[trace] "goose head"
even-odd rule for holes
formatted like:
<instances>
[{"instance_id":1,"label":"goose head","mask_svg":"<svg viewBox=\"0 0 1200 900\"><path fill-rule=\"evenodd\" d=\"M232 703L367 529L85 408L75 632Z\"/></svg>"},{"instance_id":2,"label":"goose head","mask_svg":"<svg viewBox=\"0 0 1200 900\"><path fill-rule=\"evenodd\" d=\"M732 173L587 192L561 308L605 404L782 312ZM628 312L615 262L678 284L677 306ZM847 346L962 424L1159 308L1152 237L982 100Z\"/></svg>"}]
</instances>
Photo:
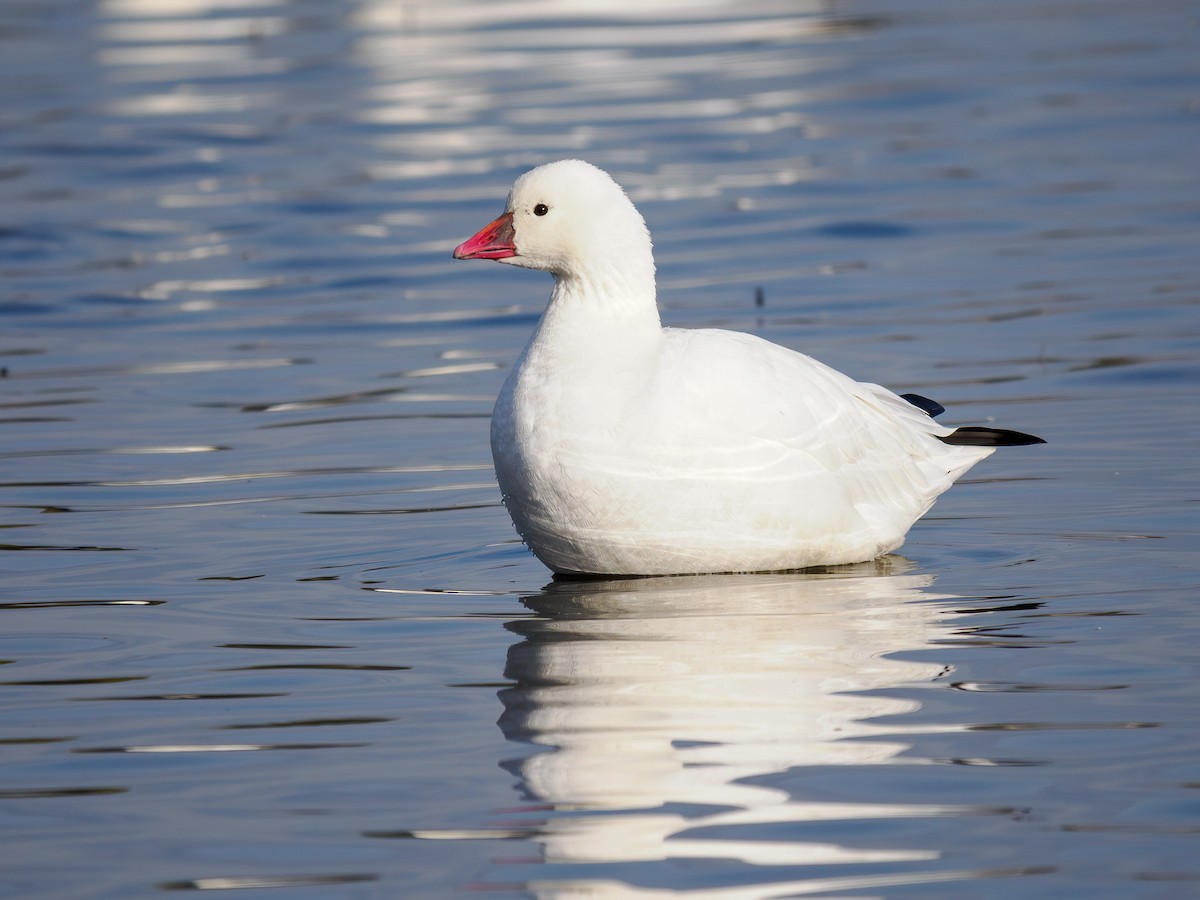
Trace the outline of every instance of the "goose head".
<instances>
[{"instance_id":1,"label":"goose head","mask_svg":"<svg viewBox=\"0 0 1200 900\"><path fill-rule=\"evenodd\" d=\"M604 171L581 160L563 160L537 167L518 178L510 191L504 213L454 250L455 259L489 259L512 265L551 272L559 281L606 282L644 282L648 277L652 294L654 271L651 240L643 218L618 184Z\"/></svg>"}]
</instances>

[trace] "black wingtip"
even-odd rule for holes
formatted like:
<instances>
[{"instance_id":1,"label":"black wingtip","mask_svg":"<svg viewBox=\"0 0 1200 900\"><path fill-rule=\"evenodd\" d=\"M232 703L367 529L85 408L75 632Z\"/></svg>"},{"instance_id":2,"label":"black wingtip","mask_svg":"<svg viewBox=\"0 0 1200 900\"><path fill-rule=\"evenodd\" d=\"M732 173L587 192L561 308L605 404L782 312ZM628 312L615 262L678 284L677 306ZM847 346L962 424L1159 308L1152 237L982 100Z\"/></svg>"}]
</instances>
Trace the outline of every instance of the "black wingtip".
<instances>
[{"instance_id":1,"label":"black wingtip","mask_svg":"<svg viewBox=\"0 0 1200 900\"><path fill-rule=\"evenodd\" d=\"M940 404L935 401L920 395L913 393L900 394L902 399L914 406L920 409L930 416L935 417L945 412L945 408Z\"/></svg>"},{"instance_id":2,"label":"black wingtip","mask_svg":"<svg viewBox=\"0 0 1200 900\"><path fill-rule=\"evenodd\" d=\"M998 447L1003 446L1021 446L1047 443L1043 438L1016 431L986 427L968 426L956 429L953 433L939 437L943 442L951 445L962 446Z\"/></svg>"},{"instance_id":3,"label":"black wingtip","mask_svg":"<svg viewBox=\"0 0 1200 900\"><path fill-rule=\"evenodd\" d=\"M960 427L949 435L941 436L940 440L950 445L963 446L997 447L1002 446L1020 446L1047 443L1043 438L1017 431L977 426ZM946 410L940 403L915 393L900 394L900 398L932 417L936 417Z\"/></svg>"}]
</instances>

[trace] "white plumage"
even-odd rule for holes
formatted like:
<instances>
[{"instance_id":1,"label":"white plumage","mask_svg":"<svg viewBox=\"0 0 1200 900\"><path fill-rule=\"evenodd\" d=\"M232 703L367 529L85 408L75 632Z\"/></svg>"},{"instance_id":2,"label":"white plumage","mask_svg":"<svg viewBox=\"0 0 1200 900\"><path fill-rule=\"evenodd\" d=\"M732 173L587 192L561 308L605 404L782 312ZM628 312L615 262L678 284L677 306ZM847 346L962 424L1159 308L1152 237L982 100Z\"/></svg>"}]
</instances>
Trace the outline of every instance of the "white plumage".
<instances>
[{"instance_id":1,"label":"white plumage","mask_svg":"<svg viewBox=\"0 0 1200 900\"><path fill-rule=\"evenodd\" d=\"M531 550L556 573L637 575L781 570L866 560L900 547L909 528L960 475L994 450L992 446L955 446L952 429L938 425L927 413L880 386L856 382L809 357L751 335L721 330L662 328L657 311L651 241L642 218L618 185L598 167L568 159L534 169L515 181L504 214L455 250L456 258L484 258L549 272L556 278L548 307L499 394L492 417L491 444L500 489L517 530ZM990 443L1031 443L1038 438L978 428Z\"/></svg>"}]
</instances>

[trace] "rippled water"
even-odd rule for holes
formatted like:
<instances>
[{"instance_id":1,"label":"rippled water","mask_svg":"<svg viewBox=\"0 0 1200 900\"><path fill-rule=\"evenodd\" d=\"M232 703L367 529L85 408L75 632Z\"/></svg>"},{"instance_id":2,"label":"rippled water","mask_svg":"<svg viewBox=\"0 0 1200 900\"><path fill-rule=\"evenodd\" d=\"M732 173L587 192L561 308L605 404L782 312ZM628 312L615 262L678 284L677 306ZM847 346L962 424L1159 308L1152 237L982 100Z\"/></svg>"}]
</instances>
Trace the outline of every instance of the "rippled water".
<instances>
[{"instance_id":1,"label":"rippled water","mask_svg":"<svg viewBox=\"0 0 1200 900\"><path fill-rule=\"evenodd\" d=\"M773 898L789 896L1177 898L1199 889L1200 731L1197 660L1200 223L1200 9L1189 0L901 2L400 3L381 0L45 0L0 5L0 833L0 894L25 898L129 898L179 890L238 890L241 897ZM496 493L486 441L490 403L549 292L546 276L450 260L450 248L498 213L510 180L533 163L580 155L612 171L638 201L655 235L666 321L755 331L866 379L941 399L952 422L991 421L1044 435L1049 445L1003 452L976 469L917 526L899 557L826 573L555 584L516 540Z\"/></svg>"}]
</instances>

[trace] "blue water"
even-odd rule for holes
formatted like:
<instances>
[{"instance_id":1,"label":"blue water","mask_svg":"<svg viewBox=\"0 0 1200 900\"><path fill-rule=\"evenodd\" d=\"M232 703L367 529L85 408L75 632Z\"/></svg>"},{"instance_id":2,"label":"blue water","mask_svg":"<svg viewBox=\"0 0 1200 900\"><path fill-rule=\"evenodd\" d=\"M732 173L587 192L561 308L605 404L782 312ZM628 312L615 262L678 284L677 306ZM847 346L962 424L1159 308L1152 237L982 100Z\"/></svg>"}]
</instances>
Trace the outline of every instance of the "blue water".
<instances>
[{"instance_id":1,"label":"blue water","mask_svg":"<svg viewBox=\"0 0 1200 900\"><path fill-rule=\"evenodd\" d=\"M1195 455L1200 431L1200 7L1187 0L790 3L395 3L382 0L45 0L0 5L0 840L0 896L62 900L228 889L245 898L694 898L871 897L1176 898L1197 892L1200 822L1200 486ZM510 181L532 164L579 155L609 170L628 188L654 232L664 318L673 325L744 329L812 354L859 378L936 397L954 424L990 422L1043 435L1050 443L996 454L938 502L896 557L822 573L556 584L518 542L498 498L486 442L491 402L549 293L546 275L449 259L452 247L499 213Z\"/></svg>"}]
</instances>

